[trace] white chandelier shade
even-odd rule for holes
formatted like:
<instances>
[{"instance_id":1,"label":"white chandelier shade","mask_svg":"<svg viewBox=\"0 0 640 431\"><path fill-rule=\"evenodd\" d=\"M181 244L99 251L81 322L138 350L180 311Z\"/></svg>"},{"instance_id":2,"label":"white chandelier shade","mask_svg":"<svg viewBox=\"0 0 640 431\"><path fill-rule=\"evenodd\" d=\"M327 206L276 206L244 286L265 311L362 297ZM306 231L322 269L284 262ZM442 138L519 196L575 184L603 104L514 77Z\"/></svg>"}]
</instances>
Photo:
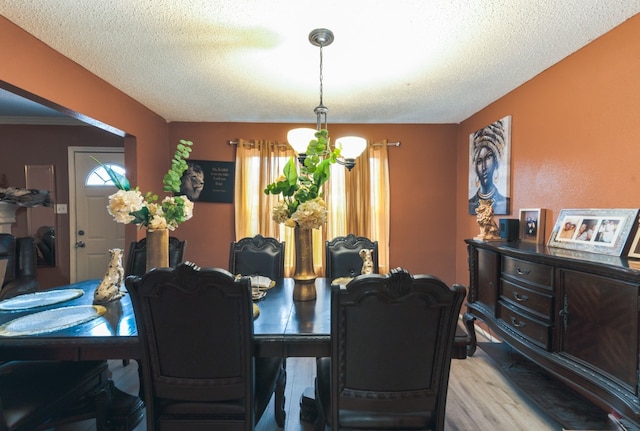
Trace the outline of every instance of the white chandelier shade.
<instances>
[{"instance_id":1,"label":"white chandelier shade","mask_svg":"<svg viewBox=\"0 0 640 431\"><path fill-rule=\"evenodd\" d=\"M367 142L365 138L354 136L345 136L337 139L335 145L341 149L341 156L345 159L352 159L354 160L363 153L367 146Z\"/></svg>"},{"instance_id":2,"label":"white chandelier shade","mask_svg":"<svg viewBox=\"0 0 640 431\"><path fill-rule=\"evenodd\" d=\"M315 139L315 134L317 130L309 128L296 128L288 131L287 137L288 142L296 153L297 154L305 154L308 146L311 141Z\"/></svg>"}]
</instances>

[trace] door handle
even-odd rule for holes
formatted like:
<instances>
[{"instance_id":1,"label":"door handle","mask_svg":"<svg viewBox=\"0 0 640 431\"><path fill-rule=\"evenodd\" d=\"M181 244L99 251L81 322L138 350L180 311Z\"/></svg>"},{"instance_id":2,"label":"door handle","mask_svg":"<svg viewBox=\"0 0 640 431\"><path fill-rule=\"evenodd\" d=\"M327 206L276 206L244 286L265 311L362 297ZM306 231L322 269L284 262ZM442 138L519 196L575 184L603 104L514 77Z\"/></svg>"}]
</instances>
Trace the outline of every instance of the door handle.
<instances>
[{"instance_id":1,"label":"door handle","mask_svg":"<svg viewBox=\"0 0 640 431\"><path fill-rule=\"evenodd\" d=\"M85 248L86 245L84 241L80 241L76 242L74 246L76 249L79 248Z\"/></svg>"}]
</instances>

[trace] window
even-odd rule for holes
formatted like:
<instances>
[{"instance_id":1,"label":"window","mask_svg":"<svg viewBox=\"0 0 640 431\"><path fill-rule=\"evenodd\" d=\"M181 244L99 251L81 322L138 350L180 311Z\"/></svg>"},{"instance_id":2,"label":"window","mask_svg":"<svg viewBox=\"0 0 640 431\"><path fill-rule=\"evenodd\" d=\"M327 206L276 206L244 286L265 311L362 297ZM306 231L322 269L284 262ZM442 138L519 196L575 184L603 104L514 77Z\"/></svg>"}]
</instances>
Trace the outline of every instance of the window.
<instances>
[{"instance_id":1,"label":"window","mask_svg":"<svg viewBox=\"0 0 640 431\"><path fill-rule=\"evenodd\" d=\"M115 186L115 185L109 176L104 166L100 165L95 168L89 173L85 182L85 186ZM124 176L126 172L123 166L117 164L107 163L104 165L113 170L116 174Z\"/></svg>"},{"instance_id":2,"label":"window","mask_svg":"<svg viewBox=\"0 0 640 431\"><path fill-rule=\"evenodd\" d=\"M368 149L358 160L355 168L351 171L338 164L331 165L331 175L325 187L325 198L329 211L327 226L322 229L314 230L314 264L318 275L323 275L324 244L326 240L351 233L378 241L380 273L387 273L388 267L389 195L387 157L387 146L386 142L371 144ZM267 185L281 175L284 164L293 154L290 149L283 150L280 145L264 141L241 141L237 148L236 159L236 189L235 204L236 240L258 234L274 237L285 242L285 276L292 276L294 262L292 229L271 221L271 210L277 198L271 195L266 196L263 191Z\"/></svg>"}]
</instances>

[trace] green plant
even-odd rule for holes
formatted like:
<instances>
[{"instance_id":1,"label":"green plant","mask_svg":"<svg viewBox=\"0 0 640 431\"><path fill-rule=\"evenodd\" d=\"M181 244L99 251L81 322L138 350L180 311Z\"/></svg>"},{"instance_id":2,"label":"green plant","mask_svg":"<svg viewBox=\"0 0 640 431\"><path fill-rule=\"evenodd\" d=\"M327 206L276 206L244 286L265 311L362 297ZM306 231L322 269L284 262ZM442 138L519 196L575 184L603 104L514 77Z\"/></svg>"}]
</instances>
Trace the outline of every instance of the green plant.
<instances>
[{"instance_id":1,"label":"green plant","mask_svg":"<svg viewBox=\"0 0 640 431\"><path fill-rule=\"evenodd\" d=\"M326 128L315 133L316 139L310 141L306 153L306 157L298 175L295 157L291 157L283 168L283 174L276 181L266 186L264 194L282 195L282 200L275 205L272 219L278 223L284 223L289 226L299 225L305 227L317 228L326 221L326 205L323 199L322 187L330 177L330 165L335 163L340 154L340 149L336 148L332 150L329 146L329 136ZM299 207L303 210L298 213Z\"/></svg>"},{"instance_id":2,"label":"green plant","mask_svg":"<svg viewBox=\"0 0 640 431\"><path fill-rule=\"evenodd\" d=\"M113 216L115 221L126 224L134 224L151 230L160 229L168 229L173 230L181 223L193 217L193 203L185 196L166 196L160 203L158 195L148 192L143 195L137 187L132 190L129 180L125 176L118 173L98 160L92 158L103 167L118 190L115 194L109 196L108 213ZM187 167L186 159L189 157L193 143L185 140L180 140L171 163L171 167L163 178L163 190L167 192L180 193L181 178Z\"/></svg>"}]
</instances>

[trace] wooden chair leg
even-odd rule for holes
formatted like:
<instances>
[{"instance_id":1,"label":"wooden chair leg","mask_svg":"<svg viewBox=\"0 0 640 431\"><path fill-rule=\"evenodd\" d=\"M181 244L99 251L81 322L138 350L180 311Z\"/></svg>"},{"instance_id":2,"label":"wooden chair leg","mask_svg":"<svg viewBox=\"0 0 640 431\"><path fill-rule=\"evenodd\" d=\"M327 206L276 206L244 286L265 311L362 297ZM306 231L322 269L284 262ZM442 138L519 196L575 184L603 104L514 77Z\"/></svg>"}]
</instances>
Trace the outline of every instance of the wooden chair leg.
<instances>
[{"instance_id":1,"label":"wooden chair leg","mask_svg":"<svg viewBox=\"0 0 640 431\"><path fill-rule=\"evenodd\" d=\"M279 428L284 428L285 424L286 415L285 408L285 398L286 376L286 360L283 360L283 365L280 372L276 385L274 405L275 405L275 419L277 424Z\"/></svg>"}]
</instances>

